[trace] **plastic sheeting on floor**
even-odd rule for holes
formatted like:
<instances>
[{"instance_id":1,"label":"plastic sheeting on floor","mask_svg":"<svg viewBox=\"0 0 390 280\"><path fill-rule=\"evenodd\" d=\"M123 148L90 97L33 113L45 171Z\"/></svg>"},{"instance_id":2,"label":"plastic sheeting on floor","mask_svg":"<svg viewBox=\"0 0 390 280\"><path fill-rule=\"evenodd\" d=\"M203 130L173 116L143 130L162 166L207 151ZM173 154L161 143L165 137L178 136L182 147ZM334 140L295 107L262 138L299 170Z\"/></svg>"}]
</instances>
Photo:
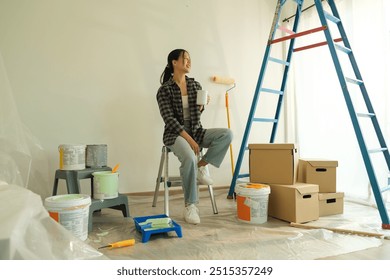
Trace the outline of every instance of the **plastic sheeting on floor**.
<instances>
[{"instance_id":1,"label":"plastic sheeting on floor","mask_svg":"<svg viewBox=\"0 0 390 280\"><path fill-rule=\"evenodd\" d=\"M237 219L235 201L226 198L227 190L221 189L215 191L219 213L214 215L207 191L202 191L199 207L201 215L201 223L197 225L186 224L182 218L183 198L181 194L170 195L170 217L182 226L183 238L178 238L174 231L168 233L152 235L147 243L141 243L142 236L135 228L133 218L123 218L120 211L105 209L99 214L94 216L94 225L87 241L90 245L97 248L108 243L131 238L136 238L136 244L131 247L101 250L109 259L128 259L151 260L161 259L196 260L245 260L256 259L279 260L306 260L317 259L354 252L383 245L383 239L353 235L340 234L324 229L307 230L290 227L289 223L268 217L267 223L259 225L244 223ZM346 203L345 214L324 217L314 222L322 226L346 228L363 231L376 232L380 231L380 222L377 210L366 206ZM158 207L152 208L152 197L129 196L130 212L132 217L147 216L163 214L163 196L159 197Z\"/></svg>"},{"instance_id":2,"label":"plastic sheeting on floor","mask_svg":"<svg viewBox=\"0 0 390 280\"><path fill-rule=\"evenodd\" d=\"M51 218L42 203L40 196L22 187L16 185L0 184L0 259L35 260L59 260L108 259L103 254L79 239Z\"/></svg>"},{"instance_id":3,"label":"plastic sheeting on floor","mask_svg":"<svg viewBox=\"0 0 390 280\"><path fill-rule=\"evenodd\" d=\"M260 225L244 223L237 220L235 201L226 199L227 189L215 190L219 214L213 214L208 192L202 191L199 207L201 215L201 225L187 225L182 218L183 199L181 194L170 195L170 217L182 226L183 238L178 238L175 232L152 235L147 243L142 243L140 233L135 229L133 217L157 215L162 214L163 204L161 196L155 208L151 206L152 196L130 196L130 213L132 217L124 218L119 210L103 209L93 215L93 230L89 234L88 239L84 242L75 237L59 224L50 218L38 195L24 188L14 185L0 185L0 259L21 259L32 260L61 259L117 259L160 260L164 259L191 260L245 260L256 259L279 260L309 260L329 257L381 246L388 240L354 235L338 234L325 229L307 230L290 227L289 223L268 217L268 222ZM376 209L353 203L346 203L344 214L321 218L312 224L374 232L380 231L380 220ZM135 246L113 249L109 248L98 250L97 248L110 243L135 237L136 242Z\"/></svg>"}]
</instances>

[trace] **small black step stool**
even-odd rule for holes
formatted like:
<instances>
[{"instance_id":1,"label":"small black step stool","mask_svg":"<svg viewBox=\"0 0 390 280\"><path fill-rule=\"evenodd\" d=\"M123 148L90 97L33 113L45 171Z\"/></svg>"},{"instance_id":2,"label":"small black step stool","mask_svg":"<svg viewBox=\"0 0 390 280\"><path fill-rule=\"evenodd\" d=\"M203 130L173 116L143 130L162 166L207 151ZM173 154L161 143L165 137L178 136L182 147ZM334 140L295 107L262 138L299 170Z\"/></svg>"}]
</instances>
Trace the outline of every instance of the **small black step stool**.
<instances>
[{"instance_id":1,"label":"small black step stool","mask_svg":"<svg viewBox=\"0 0 390 280\"><path fill-rule=\"evenodd\" d=\"M126 195L122 194L118 194L118 197L110 199L101 200L97 199L93 199L93 173L101 171L109 171L113 170L109 167L104 167L100 168L88 168L80 170L64 170L58 169L55 173L55 177L53 187L53 196L57 195L59 179L64 179L66 182L67 190L69 194L80 194L80 180L85 179L91 179L91 204L89 210L88 231L90 232L92 229L92 221L93 213L104 208L109 208L122 211L124 217L128 217L130 216L129 212L128 199Z\"/></svg>"}]
</instances>

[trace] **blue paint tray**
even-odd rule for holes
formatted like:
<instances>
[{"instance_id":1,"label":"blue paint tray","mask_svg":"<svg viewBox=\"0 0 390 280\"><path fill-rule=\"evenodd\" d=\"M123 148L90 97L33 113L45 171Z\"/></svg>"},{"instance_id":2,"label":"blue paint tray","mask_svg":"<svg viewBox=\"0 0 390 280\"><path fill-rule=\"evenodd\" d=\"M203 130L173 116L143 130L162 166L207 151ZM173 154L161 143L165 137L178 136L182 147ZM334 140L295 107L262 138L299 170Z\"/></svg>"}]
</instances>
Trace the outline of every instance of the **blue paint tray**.
<instances>
[{"instance_id":1,"label":"blue paint tray","mask_svg":"<svg viewBox=\"0 0 390 280\"><path fill-rule=\"evenodd\" d=\"M149 219L160 218L168 218L168 216L164 214L160 215L148 216L138 217L134 217L133 219L135 224L136 230L140 232L142 235L142 243L145 243L149 241L151 235L154 234L164 233L172 231L175 231L178 237L180 238L182 237L182 233L181 226L178 224L173 220L172 221L172 227L156 229L146 229L143 227L141 227L140 223L142 223Z\"/></svg>"}]
</instances>

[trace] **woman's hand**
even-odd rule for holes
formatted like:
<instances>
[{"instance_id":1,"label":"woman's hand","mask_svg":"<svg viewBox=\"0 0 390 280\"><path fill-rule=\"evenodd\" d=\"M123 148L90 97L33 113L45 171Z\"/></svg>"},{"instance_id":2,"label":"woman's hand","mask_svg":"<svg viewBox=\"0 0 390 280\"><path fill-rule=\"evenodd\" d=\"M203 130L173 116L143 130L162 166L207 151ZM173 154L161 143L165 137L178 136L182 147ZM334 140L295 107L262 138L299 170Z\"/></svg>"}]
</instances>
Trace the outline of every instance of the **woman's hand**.
<instances>
[{"instance_id":1,"label":"woman's hand","mask_svg":"<svg viewBox=\"0 0 390 280\"><path fill-rule=\"evenodd\" d=\"M197 142L184 130L179 134L188 142L188 143L193 151L194 151L195 155L198 155L200 152L200 148Z\"/></svg>"},{"instance_id":2,"label":"woman's hand","mask_svg":"<svg viewBox=\"0 0 390 280\"><path fill-rule=\"evenodd\" d=\"M200 151L200 148L197 142L191 137L192 138L187 140L187 141L189 144L192 150L194 151L195 155L198 155Z\"/></svg>"}]
</instances>

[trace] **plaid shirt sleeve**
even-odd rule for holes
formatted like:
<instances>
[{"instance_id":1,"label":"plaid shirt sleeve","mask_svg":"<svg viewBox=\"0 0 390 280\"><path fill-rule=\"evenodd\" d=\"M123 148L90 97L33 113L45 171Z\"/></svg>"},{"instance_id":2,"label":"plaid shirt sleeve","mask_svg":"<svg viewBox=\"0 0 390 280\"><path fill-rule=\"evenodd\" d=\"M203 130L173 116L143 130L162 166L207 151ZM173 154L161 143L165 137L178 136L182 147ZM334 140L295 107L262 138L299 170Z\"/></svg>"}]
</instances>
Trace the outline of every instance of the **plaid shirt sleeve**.
<instances>
[{"instance_id":1,"label":"plaid shirt sleeve","mask_svg":"<svg viewBox=\"0 0 390 280\"><path fill-rule=\"evenodd\" d=\"M159 107L160 113L165 124L164 135L164 145L172 145L175 139L180 133L184 128L180 123L180 117L177 111L178 106L175 106L174 90L171 84L163 84L159 89L157 93L157 102ZM172 135L168 137L168 132ZM176 135L175 138L173 135Z\"/></svg>"},{"instance_id":2,"label":"plaid shirt sleeve","mask_svg":"<svg viewBox=\"0 0 390 280\"><path fill-rule=\"evenodd\" d=\"M184 128L183 109L180 89L173 80L170 80L162 85L159 89L156 96L161 116L165 124L163 140L164 145L170 146L174 143L177 137L182 131ZM199 143L202 141L205 131L202 127L200 120L201 112L196 104L196 91L202 87L198 82L191 78L187 78L187 87L189 99L190 111L192 127L192 132L191 134L195 141Z\"/></svg>"}]
</instances>

